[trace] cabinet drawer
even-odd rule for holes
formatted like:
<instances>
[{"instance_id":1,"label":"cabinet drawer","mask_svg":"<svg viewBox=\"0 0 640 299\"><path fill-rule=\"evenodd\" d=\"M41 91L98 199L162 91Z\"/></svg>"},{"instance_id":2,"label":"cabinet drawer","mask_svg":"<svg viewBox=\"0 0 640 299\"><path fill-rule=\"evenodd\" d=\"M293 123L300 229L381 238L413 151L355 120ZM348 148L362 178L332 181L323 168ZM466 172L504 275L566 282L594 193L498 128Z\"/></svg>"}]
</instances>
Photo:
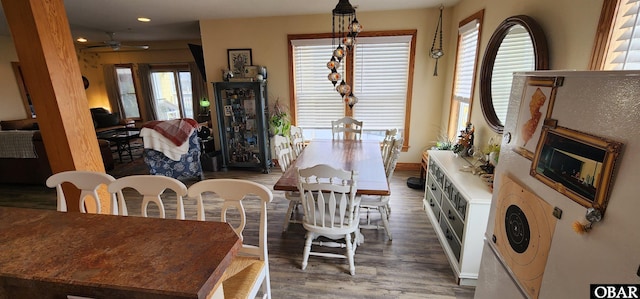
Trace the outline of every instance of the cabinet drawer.
<instances>
[{"instance_id":1,"label":"cabinet drawer","mask_svg":"<svg viewBox=\"0 0 640 299\"><path fill-rule=\"evenodd\" d=\"M439 220L440 218L441 210L439 202L435 199L434 198L432 193L428 191L426 192L427 196L427 202L429 206L436 218L437 219Z\"/></svg>"},{"instance_id":2,"label":"cabinet drawer","mask_svg":"<svg viewBox=\"0 0 640 299\"><path fill-rule=\"evenodd\" d=\"M448 222L444 219L440 222L440 226L448 244L450 248L454 254L458 262L460 261L460 257L461 247L460 242L459 242L451 228L449 227ZM443 218L446 217L446 214L442 214Z\"/></svg>"},{"instance_id":3,"label":"cabinet drawer","mask_svg":"<svg viewBox=\"0 0 640 299\"><path fill-rule=\"evenodd\" d=\"M428 178L427 187L432 194L433 194L433 198L437 200L440 205L441 203L442 197L442 193L440 187L436 182L433 176L428 174Z\"/></svg>"},{"instance_id":4,"label":"cabinet drawer","mask_svg":"<svg viewBox=\"0 0 640 299\"><path fill-rule=\"evenodd\" d=\"M443 201L442 210L443 218L446 218L447 221L453 229L458 239L462 239L464 227L464 223L457 213L455 208L452 205L450 201Z\"/></svg>"},{"instance_id":5,"label":"cabinet drawer","mask_svg":"<svg viewBox=\"0 0 640 299\"><path fill-rule=\"evenodd\" d=\"M466 210L467 202L465 198L461 195L455 187L451 186L451 190L450 194L451 194L449 198L451 202L453 208L458 211L458 213L463 221L464 221L466 214Z\"/></svg>"}]
</instances>

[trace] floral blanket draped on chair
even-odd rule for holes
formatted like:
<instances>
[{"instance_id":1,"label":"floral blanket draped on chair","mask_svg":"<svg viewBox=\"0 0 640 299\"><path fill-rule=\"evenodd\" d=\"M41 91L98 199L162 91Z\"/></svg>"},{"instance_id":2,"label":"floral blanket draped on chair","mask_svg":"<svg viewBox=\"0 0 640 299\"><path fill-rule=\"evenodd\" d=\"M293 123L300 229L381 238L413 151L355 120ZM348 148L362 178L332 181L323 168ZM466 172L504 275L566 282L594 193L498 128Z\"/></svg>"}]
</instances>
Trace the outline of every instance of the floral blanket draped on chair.
<instances>
[{"instance_id":1,"label":"floral blanket draped on chair","mask_svg":"<svg viewBox=\"0 0 640 299\"><path fill-rule=\"evenodd\" d=\"M140 135L143 139L144 147L143 158L149 169L151 175L162 175L178 179L185 179L192 178L203 179L202 168L200 162L200 144L197 135L197 130L198 124L195 120L188 118L163 121L152 121L145 124L141 130Z\"/></svg>"}]
</instances>

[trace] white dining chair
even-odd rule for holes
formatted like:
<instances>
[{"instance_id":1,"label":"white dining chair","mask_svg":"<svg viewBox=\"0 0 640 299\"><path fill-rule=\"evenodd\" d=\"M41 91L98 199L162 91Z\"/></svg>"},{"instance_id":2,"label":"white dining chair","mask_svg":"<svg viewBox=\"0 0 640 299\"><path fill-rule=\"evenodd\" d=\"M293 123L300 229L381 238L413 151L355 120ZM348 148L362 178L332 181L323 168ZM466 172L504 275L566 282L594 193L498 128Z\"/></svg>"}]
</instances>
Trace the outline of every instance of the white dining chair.
<instances>
[{"instance_id":1,"label":"white dining chair","mask_svg":"<svg viewBox=\"0 0 640 299\"><path fill-rule=\"evenodd\" d=\"M187 187L179 180L169 177L158 175L132 175L119 178L109 184L108 189L109 193L116 193L118 200L118 214L125 216L129 215L125 197L125 189L132 189L138 192L142 196L142 200L140 208L141 216L145 217L149 217L150 203L154 203L158 210L158 218L166 218L165 204L161 196L168 190L172 190L175 194L176 200L176 219L185 219L185 215L183 198L187 193Z\"/></svg>"},{"instance_id":2,"label":"white dining chair","mask_svg":"<svg viewBox=\"0 0 640 299\"><path fill-rule=\"evenodd\" d=\"M287 211L285 217L283 228L283 232L286 232L290 223L301 223L295 216L295 210L301 202L300 199L300 195L298 191L285 191L285 197L289 202ZM293 150L289 144L281 144L275 146L279 149L278 152L278 163L283 173L287 171L292 164L294 160Z\"/></svg>"},{"instance_id":3,"label":"white dining chair","mask_svg":"<svg viewBox=\"0 0 640 299\"><path fill-rule=\"evenodd\" d=\"M294 156L297 158L301 153L305 146L304 140L303 131L301 127L293 126L291 126L290 131L291 144L294 152Z\"/></svg>"},{"instance_id":4,"label":"white dining chair","mask_svg":"<svg viewBox=\"0 0 640 299\"><path fill-rule=\"evenodd\" d=\"M389 158L390 153L393 146L393 143L396 137L398 130L396 129L387 129L385 132L385 136L381 143L381 152L383 160L383 164L385 167L385 171L386 169Z\"/></svg>"},{"instance_id":5,"label":"white dining chair","mask_svg":"<svg viewBox=\"0 0 640 299\"><path fill-rule=\"evenodd\" d=\"M363 122L354 119L350 117L344 117L334 121L332 121L332 133L333 139L346 139L361 140L362 136L362 132Z\"/></svg>"},{"instance_id":6,"label":"white dining chair","mask_svg":"<svg viewBox=\"0 0 640 299\"><path fill-rule=\"evenodd\" d=\"M389 240L392 240L392 235L389 222L390 212L390 205L389 207L390 196L386 195L382 196L366 195L361 196L360 208L365 210L366 224L360 224L360 229L380 229L380 224L371 224L371 216L370 214L372 210L377 210L380 215L380 220L382 223L382 227L385 231ZM398 159L403 145L403 138L393 139L393 144L390 150L389 159L389 163L385 171L387 182L390 182L397 164Z\"/></svg>"},{"instance_id":7,"label":"white dining chair","mask_svg":"<svg viewBox=\"0 0 640 299\"><path fill-rule=\"evenodd\" d=\"M80 190L79 209L81 213L87 213L87 206L86 201L90 198L94 200L93 204L96 208L96 213L99 214L102 212L100 200L97 190L102 186L107 186L116 179L108 174L100 172L88 171L74 170L61 172L54 174L47 179L46 185L51 188L55 187L57 194L57 211L67 212L67 204L65 195L62 186L63 183L70 183ZM109 214L117 215L117 204L115 194L110 194L109 197Z\"/></svg>"},{"instance_id":8,"label":"white dining chair","mask_svg":"<svg viewBox=\"0 0 640 299\"><path fill-rule=\"evenodd\" d=\"M206 213L211 213L215 210L220 212L220 221L228 222L242 240L242 247L221 278L225 298L255 298L259 291L262 290L262 298L271 298L271 294L267 242L267 204L271 202L273 198L272 192L264 186L251 181L234 179L211 179L194 183L188 190L189 197L197 199L197 220L206 221ZM247 224L247 218L258 223L259 228L257 245L249 244L243 234ZM255 198L259 197L259 217L253 216L247 217L245 206L250 206L251 199Z\"/></svg>"},{"instance_id":9,"label":"white dining chair","mask_svg":"<svg viewBox=\"0 0 640 299\"><path fill-rule=\"evenodd\" d=\"M349 271L351 275L355 275L354 255L359 242L359 197L356 197L357 185L357 174L353 171L346 171L322 164L303 169L298 169L298 187L301 195L304 214L303 225L307 231L302 264L302 270L306 269L310 255L337 258L347 258L349 265ZM346 248L344 255L327 251L320 251L319 246ZM321 236L333 241L318 240Z\"/></svg>"}]
</instances>

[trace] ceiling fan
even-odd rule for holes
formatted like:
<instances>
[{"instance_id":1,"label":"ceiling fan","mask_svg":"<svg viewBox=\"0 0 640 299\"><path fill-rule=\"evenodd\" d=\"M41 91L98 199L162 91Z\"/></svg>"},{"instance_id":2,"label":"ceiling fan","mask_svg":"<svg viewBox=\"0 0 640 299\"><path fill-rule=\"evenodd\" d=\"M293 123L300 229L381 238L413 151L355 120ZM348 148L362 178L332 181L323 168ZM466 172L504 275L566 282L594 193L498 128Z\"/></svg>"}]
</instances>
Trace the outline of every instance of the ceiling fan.
<instances>
[{"instance_id":1,"label":"ceiling fan","mask_svg":"<svg viewBox=\"0 0 640 299\"><path fill-rule=\"evenodd\" d=\"M105 33L109 36L109 40L102 42L105 44L101 45L91 45L86 47L86 49L110 48L114 51L118 51L122 49L138 49L145 50L149 48L149 46L147 45L124 45L119 41L115 40L114 35L116 34L113 32L107 32Z\"/></svg>"}]
</instances>

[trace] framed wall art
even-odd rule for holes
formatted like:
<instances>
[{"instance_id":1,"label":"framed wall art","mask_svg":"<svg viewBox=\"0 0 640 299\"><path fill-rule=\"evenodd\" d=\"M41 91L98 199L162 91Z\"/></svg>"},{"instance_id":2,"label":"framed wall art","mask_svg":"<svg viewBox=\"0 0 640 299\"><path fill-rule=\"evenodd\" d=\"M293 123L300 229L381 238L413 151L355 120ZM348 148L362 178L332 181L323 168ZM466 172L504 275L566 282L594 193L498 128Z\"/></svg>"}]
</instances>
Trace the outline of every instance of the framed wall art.
<instances>
[{"instance_id":1,"label":"framed wall art","mask_svg":"<svg viewBox=\"0 0 640 299\"><path fill-rule=\"evenodd\" d=\"M252 49L227 49L228 57L228 67L236 77L244 77L244 67L247 66L252 65Z\"/></svg>"},{"instance_id":2,"label":"framed wall art","mask_svg":"<svg viewBox=\"0 0 640 299\"><path fill-rule=\"evenodd\" d=\"M536 149L530 172L532 176L578 203L586 207L592 207L599 210L604 214L608 202L609 190L615 163L621 151L623 144L618 142L580 132L566 128L546 126L542 128L542 133Z\"/></svg>"},{"instance_id":3,"label":"framed wall art","mask_svg":"<svg viewBox=\"0 0 640 299\"><path fill-rule=\"evenodd\" d=\"M530 160L533 159L533 154L540 136L544 120L550 118L553 110L553 107L558 86L562 86L564 77L528 77L524 88L519 111L515 133L515 144L513 150L522 156Z\"/></svg>"}]
</instances>

